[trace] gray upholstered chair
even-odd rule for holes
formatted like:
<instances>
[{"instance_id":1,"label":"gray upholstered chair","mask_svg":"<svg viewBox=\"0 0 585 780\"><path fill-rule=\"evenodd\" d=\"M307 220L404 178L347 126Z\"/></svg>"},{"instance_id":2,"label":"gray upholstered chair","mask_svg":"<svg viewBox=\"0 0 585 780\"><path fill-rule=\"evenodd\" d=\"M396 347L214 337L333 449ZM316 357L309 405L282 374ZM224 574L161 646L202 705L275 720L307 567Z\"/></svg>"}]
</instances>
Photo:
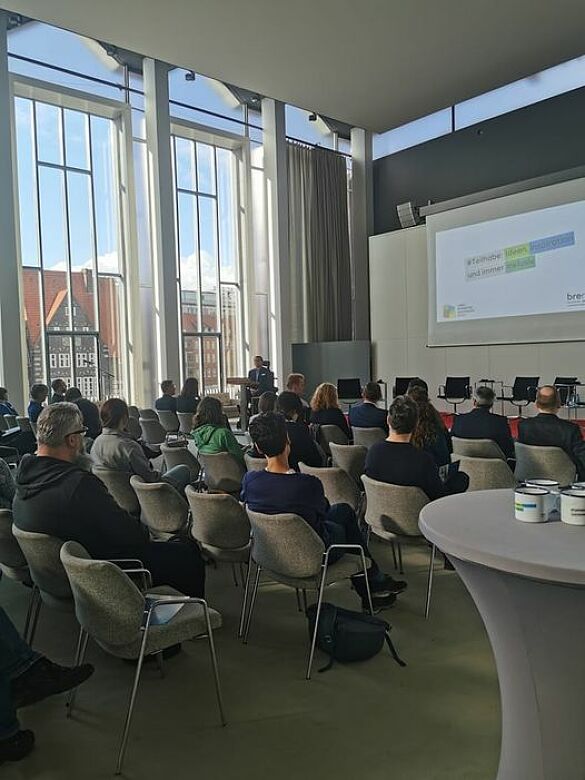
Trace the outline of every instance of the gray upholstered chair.
<instances>
[{"instance_id":1,"label":"gray upholstered chair","mask_svg":"<svg viewBox=\"0 0 585 780\"><path fill-rule=\"evenodd\" d=\"M179 420L176 413L171 410L157 410L157 414L160 422L166 432L176 433L179 429Z\"/></svg>"},{"instance_id":2,"label":"gray upholstered chair","mask_svg":"<svg viewBox=\"0 0 585 780\"><path fill-rule=\"evenodd\" d=\"M235 564L240 564L240 572L243 580L242 564L249 564L250 548L250 522L243 506L232 495L216 493L201 493L188 486L185 491L191 511L192 520L190 528L191 537L197 542L206 555L218 563L231 563L234 582L237 586ZM240 637L243 629L241 617L239 632ZM247 598L246 590L243 599Z\"/></svg>"},{"instance_id":3,"label":"gray upholstered chair","mask_svg":"<svg viewBox=\"0 0 585 780\"><path fill-rule=\"evenodd\" d=\"M132 417L132 416L128 418L128 422L126 426L126 430L134 440L138 441L142 436L142 429L139 422L138 418Z\"/></svg>"},{"instance_id":4,"label":"gray upholstered chair","mask_svg":"<svg viewBox=\"0 0 585 780\"><path fill-rule=\"evenodd\" d=\"M476 458L491 459L497 458L505 462L507 458L497 443L490 439L469 439L456 437L452 437L453 450L453 454Z\"/></svg>"},{"instance_id":5,"label":"gray upholstered chair","mask_svg":"<svg viewBox=\"0 0 585 780\"><path fill-rule=\"evenodd\" d=\"M179 421L179 431L186 435L190 434L193 428L193 413L187 412L177 412L177 417Z\"/></svg>"},{"instance_id":6,"label":"gray upholstered chair","mask_svg":"<svg viewBox=\"0 0 585 780\"><path fill-rule=\"evenodd\" d=\"M12 512L8 509L0 509L0 570L5 577L28 587L32 588L33 584L26 559L13 533L12 526ZM23 634L26 642L28 636L33 604L32 592L27 612Z\"/></svg>"},{"instance_id":7,"label":"gray upholstered chair","mask_svg":"<svg viewBox=\"0 0 585 780\"><path fill-rule=\"evenodd\" d=\"M354 445L363 445L368 449L374 444L387 438L387 434L383 429L374 427L370 428L365 428L356 427L352 428Z\"/></svg>"},{"instance_id":8,"label":"gray upholstered chair","mask_svg":"<svg viewBox=\"0 0 585 780\"><path fill-rule=\"evenodd\" d=\"M351 476L361 489L361 476L364 472L367 453L367 448L362 445L343 445L331 443L330 447L333 466L343 469L347 473Z\"/></svg>"},{"instance_id":9,"label":"gray upholstered chair","mask_svg":"<svg viewBox=\"0 0 585 780\"><path fill-rule=\"evenodd\" d=\"M318 591L318 596L315 627L312 638L307 667L306 678L310 679L324 588L331 583L346 579L358 574L364 574L370 609L373 613L367 573L367 563L362 547L358 545L332 545L326 550L322 540L303 518L293 514L266 515L247 510L252 529L252 547L246 587L248 591L252 561L257 567L244 632L244 643L247 643L262 570L272 580L301 591L312 589ZM345 555L339 560L329 564L330 551L340 548L353 553Z\"/></svg>"},{"instance_id":10,"label":"gray upholstered chair","mask_svg":"<svg viewBox=\"0 0 585 780\"><path fill-rule=\"evenodd\" d=\"M4 431L8 430L8 423L5 416L4 415L0 415L0 431Z\"/></svg>"},{"instance_id":11,"label":"gray upholstered chair","mask_svg":"<svg viewBox=\"0 0 585 780\"><path fill-rule=\"evenodd\" d=\"M267 459L264 457L254 457L247 453L245 453L244 458L246 465L248 471L252 471L265 470L267 463Z\"/></svg>"},{"instance_id":12,"label":"gray upholstered chair","mask_svg":"<svg viewBox=\"0 0 585 780\"><path fill-rule=\"evenodd\" d=\"M223 453L207 454L199 453L198 457L205 474L205 481L210 492L219 492L235 494L239 494L244 473L244 467L234 456L229 453L221 452Z\"/></svg>"},{"instance_id":13,"label":"gray upholstered chair","mask_svg":"<svg viewBox=\"0 0 585 780\"><path fill-rule=\"evenodd\" d=\"M63 541L49 535L24 531L12 525L13 534L25 557L34 586L31 602L29 631L26 640L32 647L42 604L60 611L73 612L73 599L68 579L61 563L59 555Z\"/></svg>"},{"instance_id":14,"label":"gray upholstered chair","mask_svg":"<svg viewBox=\"0 0 585 780\"><path fill-rule=\"evenodd\" d=\"M8 414L9 415L4 415L4 419L6 423L8 429L18 428L17 418L17 416Z\"/></svg>"},{"instance_id":15,"label":"gray upholstered chair","mask_svg":"<svg viewBox=\"0 0 585 780\"><path fill-rule=\"evenodd\" d=\"M308 466L303 463L299 463L300 473L310 474L318 478L322 483L325 495L330 504L334 504L345 503L352 507L356 513L359 511L361 500L361 494L359 489L353 479L342 469L337 467L321 468Z\"/></svg>"},{"instance_id":16,"label":"gray upholstered chair","mask_svg":"<svg viewBox=\"0 0 585 780\"><path fill-rule=\"evenodd\" d=\"M110 494L121 508L136 517L140 516L140 507L137 496L130 483L131 474L127 472L105 468L100 466L92 466L92 473L100 479L105 484Z\"/></svg>"},{"instance_id":17,"label":"gray upholstered chair","mask_svg":"<svg viewBox=\"0 0 585 780\"><path fill-rule=\"evenodd\" d=\"M140 412L137 406L135 405L130 405L128 406L129 416L134 419L138 420L140 416Z\"/></svg>"},{"instance_id":18,"label":"gray upholstered chair","mask_svg":"<svg viewBox=\"0 0 585 780\"><path fill-rule=\"evenodd\" d=\"M394 485L374 480L363 474L362 479L365 489L367 504L366 503L365 521L373 533L380 538L391 542L397 548L400 574L403 572L401 544L417 545L427 545L426 540L420 531L418 524L420 511L430 501L425 493L417 487ZM434 544L432 548L428 573L427 592L425 606L425 618L429 615L435 548Z\"/></svg>"},{"instance_id":19,"label":"gray upholstered chair","mask_svg":"<svg viewBox=\"0 0 585 780\"><path fill-rule=\"evenodd\" d=\"M466 473L469 477L469 484L468 491L474 491L507 488L513 488L516 484L516 480L512 471L505 460L497 458L468 457L463 455L452 458L460 462L460 470Z\"/></svg>"},{"instance_id":20,"label":"gray upholstered chair","mask_svg":"<svg viewBox=\"0 0 585 780\"><path fill-rule=\"evenodd\" d=\"M61 552L61 561L69 579L75 602L75 612L83 633L78 648L76 663L83 662L88 637L92 638L104 651L118 658L138 660L117 761L116 774L121 774L144 656L156 655L160 659L163 650L178 643L200 636L207 636L221 721L225 725L216 653L213 638L213 630L221 626L221 615L208 607L204 599L187 597L171 588L153 588L145 597L125 573L115 565L106 561L92 560L82 546L74 542L66 542ZM70 713L73 702L70 698Z\"/></svg>"},{"instance_id":21,"label":"gray upholstered chair","mask_svg":"<svg viewBox=\"0 0 585 780\"><path fill-rule=\"evenodd\" d=\"M186 446L176 447L171 447L161 443L161 449L167 470L179 465L186 465L190 471L190 479L191 483L195 483L199 478L201 470L201 466L198 460Z\"/></svg>"},{"instance_id":22,"label":"gray upholstered chair","mask_svg":"<svg viewBox=\"0 0 585 780\"><path fill-rule=\"evenodd\" d=\"M530 479L544 479L555 480L561 485L571 484L576 478L576 467L570 457L561 449L557 447L527 445L516 441L515 445L516 461L515 477L519 481Z\"/></svg>"},{"instance_id":23,"label":"gray upholstered chair","mask_svg":"<svg viewBox=\"0 0 585 780\"><path fill-rule=\"evenodd\" d=\"M32 432L31 420L27 417L21 416L16 417L16 422L21 432Z\"/></svg>"},{"instance_id":24,"label":"gray upholstered chair","mask_svg":"<svg viewBox=\"0 0 585 780\"><path fill-rule=\"evenodd\" d=\"M151 419L158 420L158 416L156 411L151 408L144 408L139 410L138 419L142 418L143 419Z\"/></svg>"},{"instance_id":25,"label":"gray upholstered chair","mask_svg":"<svg viewBox=\"0 0 585 780\"><path fill-rule=\"evenodd\" d=\"M344 432L336 425L321 425L319 428L319 433L318 442L327 456L327 457L331 457L330 443L346 445L348 444L348 438Z\"/></svg>"},{"instance_id":26,"label":"gray upholstered chair","mask_svg":"<svg viewBox=\"0 0 585 780\"><path fill-rule=\"evenodd\" d=\"M134 475L130 477L130 484L137 496L141 510L141 520L149 528L152 538L165 541L175 535L184 534L187 530L189 515L189 508L187 502L174 487L165 482L146 483L140 476Z\"/></svg>"},{"instance_id":27,"label":"gray upholstered chair","mask_svg":"<svg viewBox=\"0 0 585 780\"><path fill-rule=\"evenodd\" d=\"M142 437L145 442L150 445L158 445L166 440L166 431L158 419L140 417L139 422L142 432Z\"/></svg>"}]
</instances>

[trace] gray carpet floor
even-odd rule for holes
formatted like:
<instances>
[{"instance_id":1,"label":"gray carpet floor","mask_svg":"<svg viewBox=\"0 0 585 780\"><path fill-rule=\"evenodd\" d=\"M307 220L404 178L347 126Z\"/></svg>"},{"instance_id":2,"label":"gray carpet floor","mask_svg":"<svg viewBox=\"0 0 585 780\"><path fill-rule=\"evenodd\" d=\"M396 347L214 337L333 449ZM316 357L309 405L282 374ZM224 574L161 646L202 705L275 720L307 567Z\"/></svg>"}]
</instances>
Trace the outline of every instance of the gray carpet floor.
<instances>
[{"instance_id":1,"label":"gray carpet floor","mask_svg":"<svg viewBox=\"0 0 585 780\"><path fill-rule=\"evenodd\" d=\"M207 601L223 614L224 624L216 637L228 725L220 727L206 641L186 642L182 654L166 662L164 680L152 665L144 669L123 775L138 780L234 780L238 779L321 780L492 780L496 776L500 735L500 710L497 678L489 642L475 606L456 574L437 564L430 619L423 619L427 556L426 551L405 551L405 575L410 587L395 607L380 614L393 624L393 640L408 666L400 669L385 650L369 662L337 666L319 675L325 657L318 653L312 681L304 681L308 637L305 617L297 611L294 591L269 582L261 584L249 645L243 646L236 637L242 589L234 587L229 567L208 570ZM110 657L91 643L87 658L97 667L94 675L79 691L74 719L66 720L63 695L19 712L22 727L34 729L38 741L34 753L22 763L1 767L4 780L44 780L108 778L112 776L133 674L132 667ZM77 631L74 617L46 610L41 613L35 647L56 661L70 663L74 653ZM0 584L0 600L19 628L23 626L28 599L27 589L4 580ZM327 600L355 609L356 597L345 583L329 587ZM393 572L388 547L374 543L373 550L385 571Z\"/></svg>"}]
</instances>

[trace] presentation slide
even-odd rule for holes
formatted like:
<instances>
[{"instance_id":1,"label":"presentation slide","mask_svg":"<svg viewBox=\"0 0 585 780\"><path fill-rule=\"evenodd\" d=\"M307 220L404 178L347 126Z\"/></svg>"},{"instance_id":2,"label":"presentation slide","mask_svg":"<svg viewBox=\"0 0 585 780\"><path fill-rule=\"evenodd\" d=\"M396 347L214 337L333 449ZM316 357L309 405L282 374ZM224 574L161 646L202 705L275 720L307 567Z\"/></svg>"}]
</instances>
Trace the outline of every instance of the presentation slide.
<instances>
[{"instance_id":1,"label":"presentation slide","mask_svg":"<svg viewBox=\"0 0 585 780\"><path fill-rule=\"evenodd\" d=\"M585 201L578 201L439 231L435 236L436 324L488 319L585 311Z\"/></svg>"}]
</instances>

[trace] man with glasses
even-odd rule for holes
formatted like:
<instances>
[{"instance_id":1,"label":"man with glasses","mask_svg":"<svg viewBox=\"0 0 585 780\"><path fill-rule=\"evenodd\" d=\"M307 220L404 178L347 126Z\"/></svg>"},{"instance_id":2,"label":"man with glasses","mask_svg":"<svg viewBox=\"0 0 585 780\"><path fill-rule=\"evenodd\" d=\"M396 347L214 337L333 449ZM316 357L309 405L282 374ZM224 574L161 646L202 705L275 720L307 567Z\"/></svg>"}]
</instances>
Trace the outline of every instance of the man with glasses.
<instances>
[{"instance_id":1,"label":"man with glasses","mask_svg":"<svg viewBox=\"0 0 585 780\"><path fill-rule=\"evenodd\" d=\"M204 566L198 547L191 542L150 542L147 528L117 505L101 481L89 471L91 461L85 452L84 437L86 432L79 409L75 404L65 402L47 406L39 416L37 430L37 454L24 456L16 476L16 493L13 504L13 519L17 527L25 531L44 533L65 541L72 540L79 542L94 559L136 558L152 573L153 585L168 585L187 595L202 597L204 592Z\"/></svg>"}]
</instances>

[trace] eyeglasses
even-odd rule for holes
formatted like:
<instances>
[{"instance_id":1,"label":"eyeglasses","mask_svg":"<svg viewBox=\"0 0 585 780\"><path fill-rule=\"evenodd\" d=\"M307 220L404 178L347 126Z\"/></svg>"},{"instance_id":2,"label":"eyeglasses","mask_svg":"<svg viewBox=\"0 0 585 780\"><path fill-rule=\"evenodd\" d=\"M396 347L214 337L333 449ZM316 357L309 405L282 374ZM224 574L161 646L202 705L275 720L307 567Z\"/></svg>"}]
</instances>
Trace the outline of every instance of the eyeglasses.
<instances>
[{"instance_id":1,"label":"eyeglasses","mask_svg":"<svg viewBox=\"0 0 585 780\"><path fill-rule=\"evenodd\" d=\"M88 430L87 426L82 428L83 429L73 431L67 434L67 436L74 435L80 435L85 436Z\"/></svg>"}]
</instances>

